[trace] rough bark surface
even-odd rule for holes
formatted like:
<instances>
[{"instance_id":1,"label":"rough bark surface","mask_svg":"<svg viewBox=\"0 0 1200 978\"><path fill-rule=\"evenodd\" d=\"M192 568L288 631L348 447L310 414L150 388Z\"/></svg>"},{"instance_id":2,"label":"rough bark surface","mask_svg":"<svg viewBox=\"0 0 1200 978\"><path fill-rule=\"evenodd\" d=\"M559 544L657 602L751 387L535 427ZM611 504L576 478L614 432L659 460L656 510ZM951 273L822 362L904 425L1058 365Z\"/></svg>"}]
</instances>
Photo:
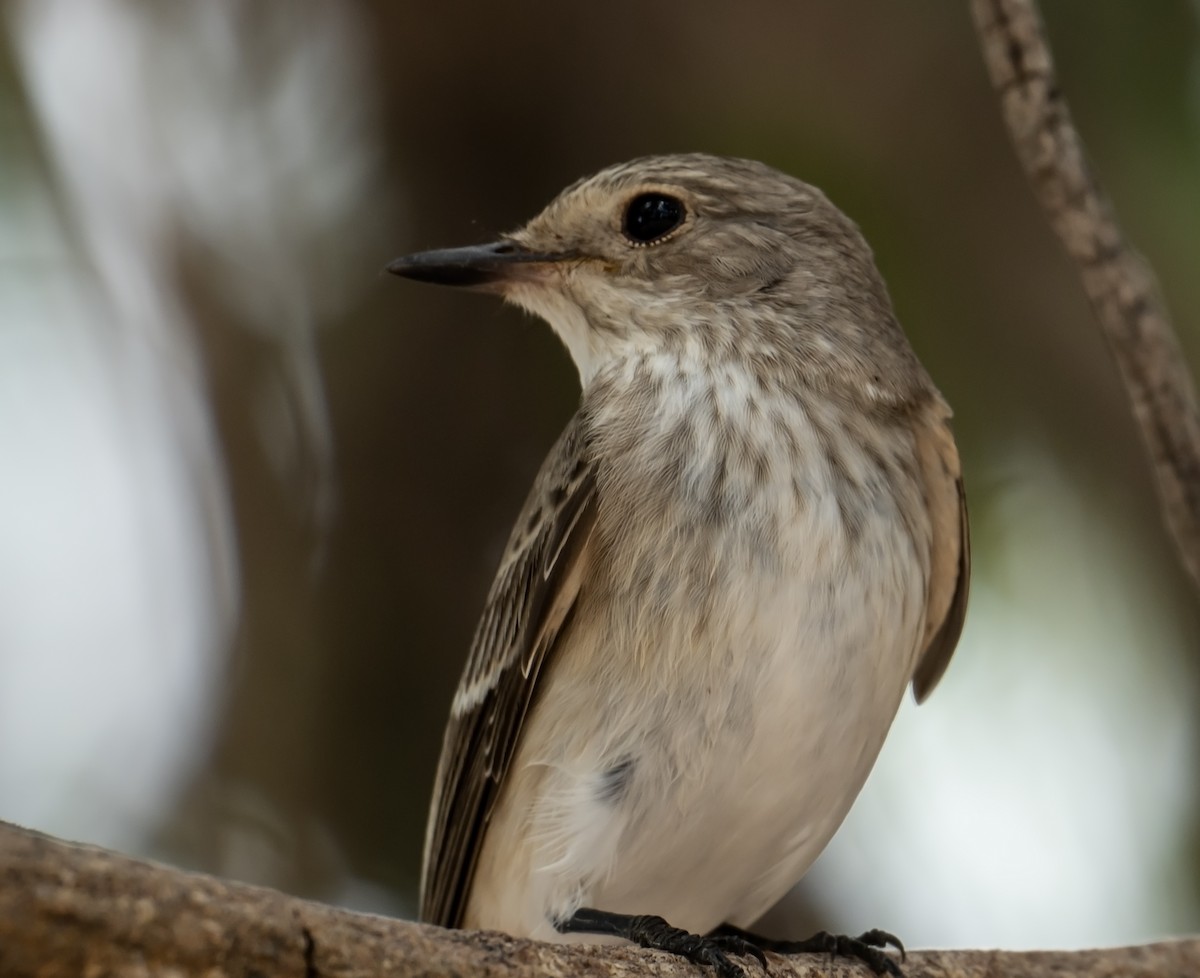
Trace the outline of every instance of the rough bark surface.
<instances>
[{"instance_id":1,"label":"rough bark surface","mask_svg":"<svg viewBox=\"0 0 1200 978\"><path fill-rule=\"evenodd\" d=\"M1020 161L1053 228L1079 272L1087 296L1119 368L1156 477L1163 517L1194 585L1200 590L1200 420L1194 384L1151 269L1126 241L1110 203L1093 174L1056 77L1052 55L1035 0L972 0L971 4L985 62Z\"/></svg>"},{"instance_id":2,"label":"rough bark surface","mask_svg":"<svg viewBox=\"0 0 1200 978\"><path fill-rule=\"evenodd\" d=\"M706 972L662 953L622 947L569 947L519 940L488 932L456 932L419 924L338 910L268 890L144 862L0 823L0 977L13 978L188 976L266 976L316 978L440 976L621 978L625 976L699 976ZM909 955L905 970L910 978L1047 978L1069 974L1089 978L1151 978L1200 975L1200 939L1129 948L1073 952L918 951ZM819 956L787 958L770 955L771 976L868 976L864 967ZM748 978L762 974L755 961L747 961Z\"/></svg>"}]
</instances>

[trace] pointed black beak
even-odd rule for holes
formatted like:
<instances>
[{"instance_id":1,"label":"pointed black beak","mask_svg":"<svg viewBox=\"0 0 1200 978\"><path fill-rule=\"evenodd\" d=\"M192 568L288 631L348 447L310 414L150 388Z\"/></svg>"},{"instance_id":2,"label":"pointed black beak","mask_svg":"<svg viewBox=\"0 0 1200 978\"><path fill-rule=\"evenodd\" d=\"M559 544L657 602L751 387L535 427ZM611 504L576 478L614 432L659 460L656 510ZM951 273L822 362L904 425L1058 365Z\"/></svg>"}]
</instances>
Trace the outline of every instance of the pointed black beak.
<instances>
[{"instance_id":1,"label":"pointed black beak","mask_svg":"<svg viewBox=\"0 0 1200 978\"><path fill-rule=\"evenodd\" d=\"M401 257L390 263L385 269L390 273L418 281L461 287L488 287L521 278L534 270L531 266L548 264L569 257L562 254L547 254L531 252L512 241L503 240L491 244L422 252Z\"/></svg>"}]
</instances>

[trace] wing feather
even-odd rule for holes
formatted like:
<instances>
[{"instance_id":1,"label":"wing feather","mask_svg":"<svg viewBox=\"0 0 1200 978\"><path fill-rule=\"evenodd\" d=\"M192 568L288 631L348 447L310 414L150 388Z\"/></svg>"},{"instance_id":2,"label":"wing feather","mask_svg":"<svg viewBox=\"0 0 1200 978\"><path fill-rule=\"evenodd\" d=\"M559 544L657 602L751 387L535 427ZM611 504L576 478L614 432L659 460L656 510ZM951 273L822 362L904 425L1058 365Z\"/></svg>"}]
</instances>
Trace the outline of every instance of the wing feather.
<instances>
[{"instance_id":1,"label":"wing feather","mask_svg":"<svg viewBox=\"0 0 1200 978\"><path fill-rule=\"evenodd\" d=\"M927 621L924 651L913 677L913 692L918 703L924 701L936 686L948 665L962 631L968 597L970 570L970 547L967 511L958 453L948 422L949 410L941 406L942 414L921 437L918 444L918 461L932 524L932 556L927 598Z\"/></svg>"},{"instance_id":2,"label":"wing feather","mask_svg":"<svg viewBox=\"0 0 1200 978\"><path fill-rule=\"evenodd\" d=\"M483 837L519 739L523 722L536 693L540 671L569 618L581 586L595 512L596 482L580 415L569 424L545 462L515 526L477 628L446 731L427 833L421 889L421 918L449 928L461 925Z\"/></svg>"}]
</instances>

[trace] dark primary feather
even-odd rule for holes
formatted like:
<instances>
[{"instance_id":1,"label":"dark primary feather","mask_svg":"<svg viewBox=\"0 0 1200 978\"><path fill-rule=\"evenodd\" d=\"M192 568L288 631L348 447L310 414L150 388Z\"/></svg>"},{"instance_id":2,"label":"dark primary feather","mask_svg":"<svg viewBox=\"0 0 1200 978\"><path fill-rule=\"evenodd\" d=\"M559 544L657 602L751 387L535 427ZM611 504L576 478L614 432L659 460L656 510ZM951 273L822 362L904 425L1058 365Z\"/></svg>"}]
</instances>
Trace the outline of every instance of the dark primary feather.
<instances>
[{"instance_id":1,"label":"dark primary feather","mask_svg":"<svg viewBox=\"0 0 1200 978\"><path fill-rule=\"evenodd\" d=\"M970 577L970 546L966 503L961 478L956 484L958 490L960 525L960 545L958 561L955 569L956 581L951 603L946 615L923 654L913 678L913 692L918 703L923 702L936 686L946 669L959 640L965 619Z\"/></svg>"},{"instance_id":2,"label":"dark primary feather","mask_svg":"<svg viewBox=\"0 0 1200 978\"><path fill-rule=\"evenodd\" d=\"M461 924L484 832L493 811L537 685L537 677L573 607L595 512L595 479L580 415L575 415L548 456L514 528L475 635L443 745L427 837L422 878L421 919L453 928Z\"/></svg>"},{"instance_id":3,"label":"dark primary feather","mask_svg":"<svg viewBox=\"0 0 1200 978\"><path fill-rule=\"evenodd\" d=\"M919 435L917 456L926 494L925 501L932 527L931 568L927 599L928 616L924 649L912 679L913 692L918 704L925 700L942 677L958 642L965 618L970 578L970 543L967 511L959 458L947 417Z\"/></svg>"}]
</instances>

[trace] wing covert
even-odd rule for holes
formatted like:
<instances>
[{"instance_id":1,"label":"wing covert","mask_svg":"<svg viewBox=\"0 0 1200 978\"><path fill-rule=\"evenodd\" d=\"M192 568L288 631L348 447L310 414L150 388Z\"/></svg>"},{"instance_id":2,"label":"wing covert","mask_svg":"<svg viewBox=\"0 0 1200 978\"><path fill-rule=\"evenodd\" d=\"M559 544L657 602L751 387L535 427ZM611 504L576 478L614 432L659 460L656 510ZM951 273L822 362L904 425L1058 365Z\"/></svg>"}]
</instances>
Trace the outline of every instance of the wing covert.
<instances>
[{"instance_id":1,"label":"wing covert","mask_svg":"<svg viewBox=\"0 0 1200 978\"><path fill-rule=\"evenodd\" d=\"M924 649L912 681L914 695L918 703L924 701L936 686L947 667L962 631L969 589L970 549L968 518L959 457L949 424L949 411L942 405L945 416L933 422L930 430L923 432L918 447L918 458L932 525L931 566L927 597L927 622Z\"/></svg>"},{"instance_id":2,"label":"wing covert","mask_svg":"<svg viewBox=\"0 0 1200 978\"><path fill-rule=\"evenodd\" d=\"M451 928L461 924L482 839L518 742L525 717L536 694L539 673L574 606L585 566L595 511L596 484L581 416L576 414L550 452L518 518L487 599L455 698L443 745L426 838L421 890L421 919Z\"/></svg>"}]
</instances>

